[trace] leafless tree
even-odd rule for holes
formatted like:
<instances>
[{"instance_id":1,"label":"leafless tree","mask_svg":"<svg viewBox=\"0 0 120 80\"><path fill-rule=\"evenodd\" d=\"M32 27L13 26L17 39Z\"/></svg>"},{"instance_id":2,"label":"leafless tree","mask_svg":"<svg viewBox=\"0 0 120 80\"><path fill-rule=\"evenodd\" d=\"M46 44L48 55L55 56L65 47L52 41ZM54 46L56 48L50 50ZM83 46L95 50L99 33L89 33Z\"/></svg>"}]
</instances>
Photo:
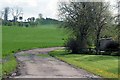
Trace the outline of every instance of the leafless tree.
<instances>
[{"instance_id":1,"label":"leafless tree","mask_svg":"<svg viewBox=\"0 0 120 80\"><path fill-rule=\"evenodd\" d=\"M0 26L2 26L2 17L4 13L4 11L0 11Z\"/></svg>"},{"instance_id":2,"label":"leafless tree","mask_svg":"<svg viewBox=\"0 0 120 80\"><path fill-rule=\"evenodd\" d=\"M110 14L109 7L109 3L107 2L95 2L97 3L93 3L93 12L92 10L93 14L92 16L93 20L93 26L94 26L93 30L95 30L95 39L96 49L98 53L99 47L99 41L100 39L101 33L105 28L106 30L106 28L112 21L111 12Z\"/></svg>"},{"instance_id":3,"label":"leafless tree","mask_svg":"<svg viewBox=\"0 0 120 80\"><path fill-rule=\"evenodd\" d=\"M43 16L40 12L38 15L39 19L42 19L43 17Z\"/></svg>"},{"instance_id":4,"label":"leafless tree","mask_svg":"<svg viewBox=\"0 0 120 80\"><path fill-rule=\"evenodd\" d=\"M0 11L0 16L1 20L4 14L4 11Z\"/></svg>"},{"instance_id":5,"label":"leafless tree","mask_svg":"<svg viewBox=\"0 0 120 80\"><path fill-rule=\"evenodd\" d=\"M10 12L10 8L9 7L5 7L4 10L4 21L7 21L8 20L8 16Z\"/></svg>"},{"instance_id":6,"label":"leafless tree","mask_svg":"<svg viewBox=\"0 0 120 80\"><path fill-rule=\"evenodd\" d=\"M0 13L0 16L1 18L4 17L4 21L7 21L8 20L8 16L10 13L10 8L9 7L5 7L5 9L4 7Z\"/></svg>"},{"instance_id":7,"label":"leafless tree","mask_svg":"<svg viewBox=\"0 0 120 80\"><path fill-rule=\"evenodd\" d=\"M12 9L11 7L11 11L13 18L14 22L16 22L20 14L22 14L23 11L22 8L18 7L13 7Z\"/></svg>"},{"instance_id":8,"label":"leafless tree","mask_svg":"<svg viewBox=\"0 0 120 80\"><path fill-rule=\"evenodd\" d=\"M118 10L118 23L117 27L118 31L118 41L120 44L120 0L117 0Z\"/></svg>"}]
</instances>

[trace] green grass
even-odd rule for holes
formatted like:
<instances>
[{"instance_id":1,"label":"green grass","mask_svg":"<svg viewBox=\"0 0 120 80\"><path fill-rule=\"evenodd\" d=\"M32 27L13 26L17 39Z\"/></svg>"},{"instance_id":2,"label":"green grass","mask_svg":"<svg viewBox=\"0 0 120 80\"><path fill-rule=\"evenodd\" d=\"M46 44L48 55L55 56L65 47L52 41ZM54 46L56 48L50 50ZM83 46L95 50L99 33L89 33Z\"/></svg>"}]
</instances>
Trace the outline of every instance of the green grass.
<instances>
[{"instance_id":1,"label":"green grass","mask_svg":"<svg viewBox=\"0 0 120 80\"><path fill-rule=\"evenodd\" d=\"M13 58L13 53L14 53L19 50L24 50L36 48L55 47L53 46L63 46L64 42L64 40L62 39L67 37L67 34L66 36L62 29L58 28L58 25L40 25L42 26L34 27L27 27L29 28L23 27L7 26L3 26L2 29L2 58L6 58L6 56L12 56L10 60L3 64L3 74L7 74L14 70L16 65L17 65L15 58Z\"/></svg>"},{"instance_id":2,"label":"green grass","mask_svg":"<svg viewBox=\"0 0 120 80\"><path fill-rule=\"evenodd\" d=\"M10 55L9 57L11 57L8 59L11 59L7 61L2 64L2 75L5 76L3 75L8 75L8 74L16 69L17 63L16 58L15 60L14 56Z\"/></svg>"},{"instance_id":3,"label":"green grass","mask_svg":"<svg viewBox=\"0 0 120 80\"><path fill-rule=\"evenodd\" d=\"M79 68L82 68L90 72L103 77L106 78L118 78L118 57L116 56L111 56L95 55L89 55L73 54L69 54L63 50L56 50L58 51L54 51L50 53L50 55L66 62L75 66ZM119 75L120 77L120 72Z\"/></svg>"},{"instance_id":4,"label":"green grass","mask_svg":"<svg viewBox=\"0 0 120 80\"><path fill-rule=\"evenodd\" d=\"M45 25L47 26L32 27L28 28L16 27L3 27L2 32L3 30L3 56L5 56L11 53L13 52L11 51L17 51L18 49L22 50L24 49L39 48L49 47L58 46L63 46L64 40L61 40L66 37L63 32L63 31L56 27L58 26L54 25Z\"/></svg>"}]
</instances>

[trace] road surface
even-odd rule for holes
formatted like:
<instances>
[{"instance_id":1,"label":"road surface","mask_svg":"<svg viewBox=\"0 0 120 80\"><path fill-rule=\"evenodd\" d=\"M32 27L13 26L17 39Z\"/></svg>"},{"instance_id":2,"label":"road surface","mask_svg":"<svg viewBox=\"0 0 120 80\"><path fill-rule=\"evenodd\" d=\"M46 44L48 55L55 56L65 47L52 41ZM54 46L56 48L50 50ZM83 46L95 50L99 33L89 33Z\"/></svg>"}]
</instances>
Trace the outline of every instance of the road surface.
<instances>
[{"instance_id":1,"label":"road surface","mask_svg":"<svg viewBox=\"0 0 120 80\"><path fill-rule=\"evenodd\" d=\"M17 78L99 78L99 76L97 76L82 69L79 69L75 68L72 66L66 63L52 57L41 57L36 54L48 54L48 52L58 49L62 49L64 47L53 47L51 48L41 48L24 51L19 52L15 54L15 55L19 62L20 63L19 70L20 75L17 76L14 72L12 75L12 77Z\"/></svg>"}]
</instances>

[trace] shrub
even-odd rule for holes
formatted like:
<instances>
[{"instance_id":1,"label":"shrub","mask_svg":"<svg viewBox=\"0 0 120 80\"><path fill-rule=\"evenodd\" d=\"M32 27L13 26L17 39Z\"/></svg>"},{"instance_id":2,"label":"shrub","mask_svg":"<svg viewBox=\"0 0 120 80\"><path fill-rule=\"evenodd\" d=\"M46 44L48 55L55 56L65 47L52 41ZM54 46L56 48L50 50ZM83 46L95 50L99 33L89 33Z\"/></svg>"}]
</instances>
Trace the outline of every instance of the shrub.
<instances>
[{"instance_id":1,"label":"shrub","mask_svg":"<svg viewBox=\"0 0 120 80\"><path fill-rule=\"evenodd\" d=\"M78 53L79 49L79 45L77 40L73 38L68 38L68 39L65 45L66 49L72 53Z\"/></svg>"}]
</instances>

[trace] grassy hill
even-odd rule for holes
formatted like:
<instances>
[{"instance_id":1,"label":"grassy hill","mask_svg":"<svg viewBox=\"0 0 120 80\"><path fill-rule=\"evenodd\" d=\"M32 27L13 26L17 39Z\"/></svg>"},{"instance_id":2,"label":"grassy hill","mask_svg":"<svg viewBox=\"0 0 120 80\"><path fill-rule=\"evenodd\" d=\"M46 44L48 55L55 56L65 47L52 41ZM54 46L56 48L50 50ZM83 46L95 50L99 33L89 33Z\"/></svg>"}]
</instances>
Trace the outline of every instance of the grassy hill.
<instances>
[{"instance_id":1,"label":"grassy hill","mask_svg":"<svg viewBox=\"0 0 120 80\"><path fill-rule=\"evenodd\" d=\"M6 27L4 26L2 31L3 33L3 56L5 56L13 52L14 51L26 49L37 48L51 47L56 46L63 46L64 40L62 39L66 37L62 30L59 30L61 29L56 26L58 25L42 25L44 26L34 27L29 27L27 28L23 27L25 28L21 27Z\"/></svg>"}]
</instances>

